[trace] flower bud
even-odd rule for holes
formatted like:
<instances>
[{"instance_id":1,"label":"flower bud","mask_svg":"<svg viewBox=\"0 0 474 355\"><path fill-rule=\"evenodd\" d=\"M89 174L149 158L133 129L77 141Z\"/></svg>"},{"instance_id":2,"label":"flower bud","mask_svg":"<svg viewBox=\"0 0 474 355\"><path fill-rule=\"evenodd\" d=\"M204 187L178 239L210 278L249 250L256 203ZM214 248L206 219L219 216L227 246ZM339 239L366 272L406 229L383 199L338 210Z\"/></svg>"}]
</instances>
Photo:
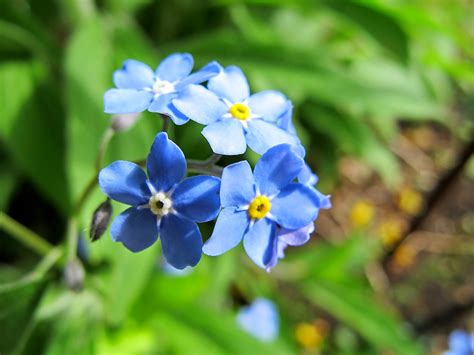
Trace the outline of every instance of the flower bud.
<instances>
[{"instance_id":1,"label":"flower bud","mask_svg":"<svg viewBox=\"0 0 474 355\"><path fill-rule=\"evenodd\" d=\"M103 234L107 230L113 210L109 197L104 202L100 204L94 212L91 223L90 230L90 238L93 242L100 239Z\"/></svg>"},{"instance_id":2,"label":"flower bud","mask_svg":"<svg viewBox=\"0 0 474 355\"><path fill-rule=\"evenodd\" d=\"M81 262L77 258L68 262L65 267L63 276L67 287L71 290L77 292L81 291L83 289L85 274L85 272Z\"/></svg>"},{"instance_id":3,"label":"flower bud","mask_svg":"<svg viewBox=\"0 0 474 355\"><path fill-rule=\"evenodd\" d=\"M121 132L126 131L132 127L137 121L140 117L140 113L128 113L124 114L120 114L114 115L112 117L112 121L111 125L112 129L116 132Z\"/></svg>"}]
</instances>

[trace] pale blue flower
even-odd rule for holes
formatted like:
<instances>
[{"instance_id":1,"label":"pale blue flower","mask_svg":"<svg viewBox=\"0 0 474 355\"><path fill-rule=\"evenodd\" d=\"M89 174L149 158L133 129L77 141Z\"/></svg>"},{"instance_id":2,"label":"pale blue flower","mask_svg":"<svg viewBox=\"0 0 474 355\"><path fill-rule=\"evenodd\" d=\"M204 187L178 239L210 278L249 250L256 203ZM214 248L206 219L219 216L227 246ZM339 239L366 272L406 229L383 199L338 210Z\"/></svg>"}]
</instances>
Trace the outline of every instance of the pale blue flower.
<instances>
[{"instance_id":1,"label":"pale blue flower","mask_svg":"<svg viewBox=\"0 0 474 355\"><path fill-rule=\"evenodd\" d=\"M237 315L237 321L240 327L248 333L261 341L268 342L277 338L279 331L279 318L278 311L274 303L267 299L263 298L257 298L251 305L243 307L240 309Z\"/></svg>"},{"instance_id":2,"label":"pale blue flower","mask_svg":"<svg viewBox=\"0 0 474 355\"><path fill-rule=\"evenodd\" d=\"M217 220L213 233L202 249L204 253L212 256L219 255L234 247L243 239L244 248L249 256L259 267L266 268L273 256L274 241L276 237L276 230L281 227L290 230L295 230L306 226L314 221L320 208L320 202L318 196L313 189L303 184L294 182L294 180L304 166L304 162L299 155L295 146L284 144L269 149L256 164L253 174L248 162L244 161L228 166L223 171L221 187L221 201L223 208Z\"/></svg>"},{"instance_id":3,"label":"pale blue flower","mask_svg":"<svg viewBox=\"0 0 474 355\"><path fill-rule=\"evenodd\" d=\"M216 62L211 62L195 73L191 74L194 62L190 53L175 53L165 58L154 71L147 65L135 60L126 60L122 68L114 72L113 79L116 88L108 90L104 96L104 112L114 114L135 113L147 110L158 113L168 115L176 125L185 124L189 120L178 113L171 104L172 99L176 98L181 91L191 84L198 84L206 81L220 72L221 68Z\"/></svg>"},{"instance_id":4,"label":"pale blue flower","mask_svg":"<svg viewBox=\"0 0 474 355\"><path fill-rule=\"evenodd\" d=\"M288 100L282 93L272 90L264 91L251 95L247 79L239 68L234 66L229 66L218 75L210 79L208 83L208 89L198 85L190 85L181 92L178 98L173 100L173 106L186 117L207 126L201 131L215 154L234 155L243 154L246 150L247 145L258 154L262 154L275 145L286 143L297 145L299 141L296 136L277 126L276 122L287 110Z\"/></svg>"}]
</instances>

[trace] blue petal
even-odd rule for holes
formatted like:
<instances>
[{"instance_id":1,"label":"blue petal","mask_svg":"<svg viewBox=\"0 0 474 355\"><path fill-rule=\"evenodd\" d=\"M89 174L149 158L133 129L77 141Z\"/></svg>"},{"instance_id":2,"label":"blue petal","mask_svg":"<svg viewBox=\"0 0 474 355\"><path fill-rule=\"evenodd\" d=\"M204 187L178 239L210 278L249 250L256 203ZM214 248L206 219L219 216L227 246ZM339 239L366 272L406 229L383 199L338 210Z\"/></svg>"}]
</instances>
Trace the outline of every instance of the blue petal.
<instances>
[{"instance_id":1,"label":"blue petal","mask_svg":"<svg viewBox=\"0 0 474 355\"><path fill-rule=\"evenodd\" d=\"M455 353L460 355L465 354L469 354L473 349L470 347L474 347L474 344L470 344L472 339L468 333L462 330L457 329L452 331L449 337L449 350Z\"/></svg>"},{"instance_id":2,"label":"blue petal","mask_svg":"<svg viewBox=\"0 0 474 355\"><path fill-rule=\"evenodd\" d=\"M170 106L172 100L178 96L178 94L174 92L175 93L171 93L155 96L148 109L151 113L152 112L170 115L171 110L169 106Z\"/></svg>"},{"instance_id":3,"label":"blue petal","mask_svg":"<svg viewBox=\"0 0 474 355\"><path fill-rule=\"evenodd\" d=\"M280 191L280 192L272 201L271 213L277 223L284 228L289 229L298 229L303 227L315 220L319 211L319 200L313 189L304 185L297 183L292 183Z\"/></svg>"},{"instance_id":4,"label":"blue petal","mask_svg":"<svg viewBox=\"0 0 474 355\"><path fill-rule=\"evenodd\" d=\"M156 76L161 80L168 81L172 83L182 79L189 75L191 72L194 64L192 55L187 53L176 53L167 57L160 63L155 72Z\"/></svg>"},{"instance_id":5,"label":"blue petal","mask_svg":"<svg viewBox=\"0 0 474 355\"><path fill-rule=\"evenodd\" d=\"M213 61L194 73L185 78L181 81L175 85L177 90L182 90L186 86L192 84L199 84L206 81L220 73L222 70L222 68L217 62Z\"/></svg>"},{"instance_id":6,"label":"blue petal","mask_svg":"<svg viewBox=\"0 0 474 355\"><path fill-rule=\"evenodd\" d=\"M265 264L265 268L267 272L270 272L272 268L276 266L278 262L278 260L284 257L284 250L287 246L287 244L283 242L277 237L273 238L272 237L271 255L269 261Z\"/></svg>"},{"instance_id":7,"label":"blue petal","mask_svg":"<svg viewBox=\"0 0 474 355\"><path fill-rule=\"evenodd\" d=\"M219 178L208 176L194 176L185 179L178 184L172 195L173 207L179 214L195 222L206 222L215 219L220 209L220 200L219 196L220 182Z\"/></svg>"},{"instance_id":8,"label":"blue petal","mask_svg":"<svg viewBox=\"0 0 474 355\"><path fill-rule=\"evenodd\" d=\"M147 65L141 62L134 60L126 60L123 65L121 69L114 72L113 76L113 80L116 87L120 89L138 89L151 88L154 83L154 73L152 69Z\"/></svg>"},{"instance_id":9,"label":"blue petal","mask_svg":"<svg viewBox=\"0 0 474 355\"><path fill-rule=\"evenodd\" d=\"M161 132L157 134L147 159L147 168L149 179L156 190L165 192L169 191L172 187L183 179L186 173L186 162L184 154L178 146L168 138L167 133Z\"/></svg>"},{"instance_id":10,"label":"blue petal","mask_svg":"<svg viewBox=\"0 0 474 355\"><path fill-rule=\"evenodd\" d=\"M237 213L235 208L224 208L221 212L216 222L215 227L211 236L206 242L203 247L203 252L208 255L213 256L221 255L236 246L241 240L249 224L249 220L247 211L238 211Z\"/></svg>"},{"instance_id":11,"label":"blue petal","mask_svg":"<svg viewBox=\"0 0 474 355\"><path fill-rule=\"evenodd\" d=\"M181 112L177 111L175 107L172 104L172 100L179 96L177 92L172 93L160 95L154 98L154 99L150 105L148 110L151 112L155 112L166 115L172 120L174 124L178 125L182 125L188 122L189 118L185 117Z\"/></svg>"},{"instance_id":12,"label":"blue petal","mask_svg":"<svg viewBox=\"0 0 474 355\"><path fill-rule=\"evenodd\" d=\"M253 94L249 99L248 104L250 108L252 113L257 114L263 117L266 121L270 121L276 123L277 119L285 113L288 109L287 104L287 98L281 93L277 91L269 90Z\"/></svg>"},{"instance_id":13,"label":"blue petal","mask_svg":"<svg viewBox=\"0 0 474 355\"><path fill-rule=\"evenodd\" d=\"M282 144L269 149L261 158L257 163L255 167L254 174L256 183L261 193L267 195L272 195L285 186L294 180L303 167L304 166L304 162L295 151L295 147L287 144Z\"/></svg>"},{"instance_id":14,"label":"blue petal","mask_svg":"<svg viewBox=\"0 0 474 355\"><path fill-rule=\"evenodd\" d=\"M237 316L237 321L241 328L258 339L265 341L269 341L273 340L277 337L279 330L279 318L277 309L273 302L263 298L257 298L251 305L240 309Z\"/></svg>"},{"instance_id":15,"label":"blue petal","mask_svg":"<svg viewBox=\"0 0 474 355\"><path fill-rule=\"evenodd\" d=\"M277 235L279 240L280 240L286 244L293 246L300 246L308 242L312 233L314 232L314 224L313 222L301 228L294 230L290 230L282 228L277 231Z\"/></svg>"},{"instance_id":16,"label":"blue petal","mask_svg":"<svg viewBox=\"0 0 474 355\"><path fill-rule=\"evenodd\" d=\"M208 84L208 88L215 93L218 97L226 99L233 103L241 102L248 98L250 93L249 86L246 78L241 69L235 66L228 66L221 73L209 80Z\"/></svg>"},{"instance_id":17,"label":"blue petal","mask_svg":"<svg viewBox=\"0 0 474 355\"><path fill-rule=\"evenodd\" d=\"M318 197L320 201L320 208L323 209L330 209L332 206L331 200L331 196L322 194L321 192L316 189L314 189L314 190Z\"/></svg>"},{"instance_id":18,"label":"blue petal","mask_svg":"<svg viewBox=\"0 0 474 355\"><path fill-rule=\"evenodd\" d=\"M195 266L200 260L202 252L202 238L196 223L190 221L184 218L171 214L162 219L161 226L161 232L160 237L164 256L167 262L177 269L183 269L188 266Z\"/></svg>"},{"instance_id":19,"label":"blue petal","mask_svg":"<svg viewBox=\"0 0 474 355\"><path fill-rule=\"evenodd\" d=\"M244 133L244 129L242 125L234 119L224 119L224 120L213 123L209 125L202 130L202 133L210 145L214 153L225 155L237 155L245 153L247 147Z\"/></svg>"},{"instance_id":20,"label":"blue petal","mask_svg":"<svg viewBox=\"0 0 474 355\"><path fill-rule=\"evenodd\" d=\"M173 100L172 102L175 108L185 116L201 124L208 125L220 119L228 110L227 106L213 93L202 86L198 85L189 85L181 92L178 98Z\"/></svg>"},{"instance_id":21,"label":"blue petal","mask_svg":"<svg viewBox=\"0 0 474 355\"><path fill-rule=\"evenodd\" d=\"M142 91L131 89L109 89L104 95L104 112L113 114L128 113L142 112L148 108L153 98L153 93L146 91Z\"/></svg>"},{"instance_id":22,"label":"blue petal","mask_svg":"<svg viewBox=\"0 0 474 355\"><path fill-rule=\"evenodd\" d=\"M285 112L278 118L277 123L278 126L291 134L296 135L297 133L292 121L293 111L293 106L290 100L288 100L287 103L287 108Z\"/></svg>"},{"instance_id":23,"label":"blue petal","mask_svg":"<svg viewBox=\"0 0 474 355\"><path fill-rule=\"evenodd\" d=\"M266 122L260 119L256 119L248 121L248 131L246 137L247 143L252 150L259 154L264 154L267 150L276 145L286 143L294 145L297 145L299 142L298 138L283 130L272 123Z\"/></svg>"},{"instance_id":24,"label":"blue petal","mask_svg":"<svg viewBox=\"0 0 474 355\"><path fill-rule=\"evenodd\" d=\"M125 161L115 161L100 171L98 179L99 185L103 192L112 199L129 205L136 206L147 203L151 194L146 182L146 174L139 166L133 163Z\"/></svg>"},{"instance_id":25,"label":"blue petal","mask_svg":"<svg viewBox=\"0 0 474 355\"><path fill-rule=\"evenodd\" d=\"M224 168L222 176L221 189L221 202L224 207L242 207L247 205L252 201L256 194L254 184L254 180L250 166L247 161L240 161L242 162L235 163Z\"/></svg>"},{"instance_id":26,"label":"blue petal","mask_svg":"<svg viewBox=\"0 0 474 355\"><path fill-rule=\"evenodd\" d=\"M308 164L305 164L302 169L298 175L298 182L310 186L314 186L318 182L318 178L316 174L314 174Z\"/></svg>"},{"instance_id":27,"label":"blue petal","mask_svg":"<svg viewBox=\"0 0 474 355\"><path fill-rule=\"evenodd\" d=\"M151 246L157 239L159 230L158 229L157 220L156 216L148 209L138 209L134 207L131 207L116 217L111 227L111 235L113 240L117 242L122 242L126 248L133 252L139 252Z\"/></svg>"},{"instance_id":28,"label":"blue petal","mask_svg":"<svg viewBox=\"0 0 474 355\"><path fill-rule=\"evenodd\" d=\"M273 246L274 238L276 238L275 225L272 221L267 218L263 218L257 221L256 221L254 225L250 227L244 238L244 247L248 255L252 260L256 264L263 269L268 264L272 257L273 253Z\"/></svg>"}]
</instances>

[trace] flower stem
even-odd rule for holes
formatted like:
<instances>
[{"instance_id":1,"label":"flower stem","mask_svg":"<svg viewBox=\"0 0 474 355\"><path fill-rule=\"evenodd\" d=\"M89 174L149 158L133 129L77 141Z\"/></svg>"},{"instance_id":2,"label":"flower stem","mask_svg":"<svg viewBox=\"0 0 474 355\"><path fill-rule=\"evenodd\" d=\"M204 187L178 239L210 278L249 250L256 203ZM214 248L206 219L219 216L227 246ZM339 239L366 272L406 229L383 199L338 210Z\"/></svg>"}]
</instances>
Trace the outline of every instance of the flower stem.
<instances>
[{"instance_id":1,"label":"flower stem","mask_svg":"<svg viewBox=\"0 0 474 355\"><path fill-rule=\"evenodd\" d=\"M162 132L167 132L170 124L170 120L169 116L164 114L160 114L160 115L163 120Z\"/></svg>"},{"instance_id":2,"label":"flower stem","mask_svg":"<svg viewBox=\"0 0 474 355\"><path fill-rule=\"evenodd\" d=\"M2 229L8 233L14 238L21 243L28 247L32 250L41 255L45 255L49 253L54 247L39 235L34 232L16 221L0 210L0 229Z\"/></svg>"},{"instance_id":3,"label":"flower stem","mask_svg":"<svg viewBox=\"0 0 474 355\"><path fill-rule=\"evenodd\" d=\"M102 137L97 155L96 159L95 166L97 173L101 169L103 164L103 160L109 144L115 133L115 131L112 127L108 127L103 136Z\"/></svg>"},{"instance_id":4,"label":"flower stem","mask_svg":"<svg viewBox=\"0 0 474 355\"><path fill-rule=\"evenodd\" d=\"M221 177L222 175L223 168L215 165L207 166L200 164L195 164L195 162L190 160L187 161L188 165L188 172L206 174L206 175L210 175L218 177Z\"/></svg>"},{"instance_id":5,"label":"flower stem","mask_svg":"<svg viewBox=\"0 0 474 355\"><path fill-rule=\"evenodd\" d=\"M207 159L203 161L197 160L188 159L188 164L192 164L194 166L210 167L214 165L221 159L222 155L216 154L215 153L212 155Z\"/></svg>"},{"instance_id":6,"label":"flower stem","mask_svg":"<svg viewBox=\"0 0 474 355\"><path fill-rule=\"evenodd\" d=\"M79 235L77 225L77 218L74 216L69 219L67 227L66 238L67 245L66 250L66 259L68 262L74 260L76 257L77 253L78 241Z\"/></svg>"}]
</instances>

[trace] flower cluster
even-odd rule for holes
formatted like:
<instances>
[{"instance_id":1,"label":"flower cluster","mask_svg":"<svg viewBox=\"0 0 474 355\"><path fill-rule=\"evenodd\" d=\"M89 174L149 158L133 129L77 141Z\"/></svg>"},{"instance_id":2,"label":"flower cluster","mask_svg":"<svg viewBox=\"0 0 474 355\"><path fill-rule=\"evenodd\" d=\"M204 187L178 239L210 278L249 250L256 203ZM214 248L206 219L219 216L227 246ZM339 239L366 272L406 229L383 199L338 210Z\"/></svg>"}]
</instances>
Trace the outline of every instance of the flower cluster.
<instances>
[{"instance_id":1,"label":"flower cluster","mask_svg":"<svg viewBox=\"0 0 474 355\"><path fill-rule=\"evenodd\" d=\"M219 255L236 246L242 240L246 252L255 264L268 270L277 264L287 246L298 246L308 242L320 209L331 207L330 199L314 188L317 178L304 161L305 152L292 123L292 104L282 93L272 90L251 94L247 80L241 70L234 66L224 68L214 61L192 74L193 60L192 55L176 53L165 58L154 71L143 63L128 59L121 69L114 73L115 88L108 90L104 96L105 113L130 114L146 110L156 112L180 125L192 120L204 126L202 134L216 155L239 155L245 153L247 146L261 156L253 171L246 160L224 167L221 178L201 175L186 178L187 162L181 149L163 132L157 133L146 162L147 175L136 163L117 161L102 169L99 175L99 186L109 198L131 206L115 219L111 228L112 240L123 243L130 251L138 252L151 246L160 236L164 257L168 263L178 269L197 265L203 252L208 255ZM197 224L217 219L212 236L204 244Z\"/></svg>"}]
</instances>

